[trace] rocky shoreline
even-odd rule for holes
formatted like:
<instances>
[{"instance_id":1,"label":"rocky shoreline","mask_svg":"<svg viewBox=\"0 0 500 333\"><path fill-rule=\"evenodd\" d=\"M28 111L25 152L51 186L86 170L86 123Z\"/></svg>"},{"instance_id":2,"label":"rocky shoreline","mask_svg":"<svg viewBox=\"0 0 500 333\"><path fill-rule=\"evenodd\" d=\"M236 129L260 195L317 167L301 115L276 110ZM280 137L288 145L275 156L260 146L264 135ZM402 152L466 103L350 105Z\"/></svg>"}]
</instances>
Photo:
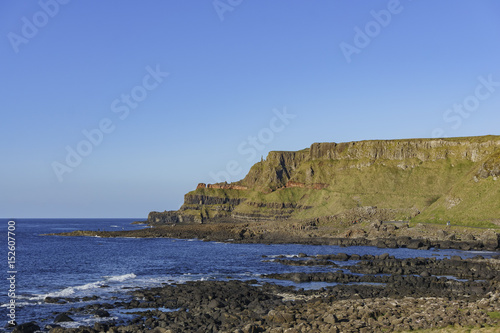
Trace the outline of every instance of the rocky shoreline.
<instances>
[{"instance_id":1,"label":"rocky shoreline","mask_svg":"<svg viewBox=\"0 0 500 333\"><path fill-rule=\"evenodd\" d=\"M406 223L385 223L379 222L356 224L346 227L331 227L319 226L313 222L306 223L260 222L245 223L232 221L224 223L152 225L148 228L126 231L76 231L68 233L50 234L50 235L73 236L128 237L143 237L147 238L162 237L184 239L199 239L207 241L242 243L285 244L333 245L345 247L350 246L372 246L382 248L399 248L422 249L427 250L431 248L488 251L500 251L500 235L496 230L490 229L469 228L424 224L419 224L412 226Z\"/></svg>"},{"instance_id":2,"label":"rocky shoreline","mask_svg":"<svg viewBox=\"0 0 500 333\"><path fill-rule=\"evenodd\" d=\"M336 255L322 255L312 256L301 254L292 258L262 258L283 265L301 265L313 268L331 266L331 272L273 274L262 276L263 280L240 281L236 280L187 282L183 284L169 284L154 288L130 291L131 300L91 304L78 308L70 308L67 312L55 314L54 323L46 325L45 330L56 333L141 332L173 333L182 332L267 332L271 333L312 332L392 332L422 329L434 329L452 326L456 328L474 328L494 331L500 329L500 259L485 259L480 256L465 260L459 257L447 259L426 258L398 259L385 254L379 256L365 255L350 255L341 253ZM287 287L272 283L275 278L294 281L299 285L313 281L329 282L333 284L317 289L305 290L301 288ZM91 327L64 328L64 322L81 315L98 317L102 319ZM116 309L132 310L135 317L130 320L105 320ZM37 324L29 323L15 328L13 332L32 332ZM46 303L59 300L46 299Z\"/></svg>"},{"instance_id":3,"label":"rocky shoreline","mask_svg":"<svg viewBox=\"0 0 500 333\"><path fill-rule=\"evenodd\" d=\"M262 276L264 280L242 281L235 280L190 282L183 284L167 284L157 288L131 291L131 301L110 303L96 303L57 314L59 320L84 315L102 318L92 327L64 328L64 322L46 325L45 330L52 333L145 332L271 332L275 333L308 332L391 332L449 327L478 328L500 330L500 254L490 254L488 260L480 255L470 259L463 259L457 256L445 259L427 258L398 259L386 254L377 256L339 253L335 255L315 255L301 254L295 257L261 258L265 262L282 265L307 266L313 271L293 273L279 273ZM78 231L53 235L63 236L177 238L239 243L335 245L342 246L375 246L381 248L405 248L426 250L432 248L489 251L499 251L499 234L492 230L400 223L373 222L332 229L312 223L276 223L268 222L155 225L129 231ZM135 318L127 321L106 320L111 312L118 309L134 310ZM15 328L13 332L33 332L33 322ZM45 299L46 303L72 304L76 300L66 299ZM308 289L302 286L316 282L324 284L321 289ZM285 287L278 284L281 279L291 281L299 287Z\"/></svg>"}]
</instances>

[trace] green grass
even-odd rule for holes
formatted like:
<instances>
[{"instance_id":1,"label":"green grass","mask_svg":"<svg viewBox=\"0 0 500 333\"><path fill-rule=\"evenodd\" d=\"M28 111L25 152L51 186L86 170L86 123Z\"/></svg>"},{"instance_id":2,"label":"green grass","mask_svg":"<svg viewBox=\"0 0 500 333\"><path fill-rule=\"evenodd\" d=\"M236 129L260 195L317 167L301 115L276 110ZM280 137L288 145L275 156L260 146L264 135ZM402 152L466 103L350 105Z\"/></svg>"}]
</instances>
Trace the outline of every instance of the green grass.
<instances>
[{"instance_id":1,"label":"green grass","mask_svg":"<svg viewBox=\"0 0 500 333\"><path fill-rule=\"evenodd\" d=\"M447 146L434 147L425 139L380 141L365 141L336 145L326 144L321 148L335 150L336 158L323 157L315 159L309 157L313 150L307 149L295 152L271 152L265 160L254 165L245 178L237 183L253 189L248 191L211 189L199 189L188 193L218 197L237 198L247 198L246 202L236 207L236 211L242 213L274 213L275 209L251 206L250 201L264 204L279 203L293 203L310 209L297 209L291 217L298 219L308 219L339 214L357 207L370 206L395 210L393 219L407 219L405 211L418 210L422 213L413 219L412 223L426 223L445 224L449 219L454 225L487 228L499 228L491 222L500 218L500 179L496 181L491 177L475 181L474 176L485 162L490 167L500 163L500 148L494 145L482 146L479 151L490 154L481 161L474 162L463 157L470 156L470 145L484 143L493 140L500 141L500 136L483 136L485 137L452 138L444 140L453 143L461 143L451 147ZM304 188L282 188L289 180L310 184L319 183L328 184L328 188L321 190L315 190ZM403 159L373 158L373 151L377 150L384 156L401 152L402 146L410 150L410 158ZM210 207L203 213L210 215Z\"/></svg>"},{"instance_id":2,"label":"green grass","mask_svg":"<svg viewBox=\"0 0 500 333\"><path fill-rule=\"evenodd\" d=\"M490 318L493 319L500 319L500 312L494 311L496 312L489 312L487 313Z\"/></svg>"}]
</instances>

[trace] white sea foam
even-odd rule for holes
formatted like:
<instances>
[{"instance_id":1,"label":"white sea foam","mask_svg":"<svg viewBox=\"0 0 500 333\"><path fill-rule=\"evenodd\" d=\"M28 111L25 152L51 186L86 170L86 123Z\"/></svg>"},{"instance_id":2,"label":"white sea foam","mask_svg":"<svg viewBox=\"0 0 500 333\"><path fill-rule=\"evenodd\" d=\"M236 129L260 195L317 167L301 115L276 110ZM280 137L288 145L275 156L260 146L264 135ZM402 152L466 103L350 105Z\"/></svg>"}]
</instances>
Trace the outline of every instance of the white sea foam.
<instances>
[{"instance_id":1,"label":"white sea foam","mask_svg":"<svg viewBox=\"0 0 500 333\"><path fill-rule=\"evenodd\" d=\"M27 302L20 302L16 300L16 307L21 307L33 305L33 303ZM0 308L2 308L10 306L10 303L0 304ZM19 299L22 297L17 296L17 299Z\"/></svg>"},{"instance_id":2,"label":"white sea foam","mask_svg":"<svg viewBox=\"0 0 500 333\"><path fill-rule=\"evenodd\" d=\"M492 251L466 251L466 253L477 254L482 254L480 255L487 254L498 254L498 252Z\"/></svg>"},{"instance_id":3,"label":"white sea foam","mask_svg":"<svg viewBox=\"0 0 500 333\"><path fill-rule=\"evenodd\" d=\"M30 297L29 300L33 301L46 299L44 298L48 297L52 297L54 298L61 297L69 297L75 293L75 287L68 287L59 291L43 294L35 295L34 297Z\"/></svg>"},{"instance_id":4,"label":"white sea foam","mask_svg":"<svg viewBox=\"0 0 500 333\"><path fill-rule=\"evenodd\" d=\"M39 300L43 300L47 297L60 298L76 296L77 293L100 288L101 287L110 283L121 282L131 279L137 278L134 273L128 273L128 274L112 276L104 276L104 280L89 283L77 286L67 287L58 291L48 293L44 294L39 294L28 298L29 300L34 301Z\"/></svg>"},{"instance_id":5,"label":"white sea foam","mask_svg":"<svg viewBox=\"0 0 500 333\"><path fill-rule=\"evenodd\" d=\"M123 281L136 278L136 276L134 273L130 273L128 274L121 275L115 276L105 276L106 280L110 282L123 282Z\"/></svg>"},{"instance_id":6,"label":"white sea foam","mask_svg":"<svg viewBox=\"0 0 500 333\"><path fill-rule=\"evenodd\" d=\"M104 283L101 281L97 281L99 282L95 282L86 284L80 286L72 287L76 290L85 290L98 288Z\"/></svg>"},{"instance_id":7,"label":"white sea foam","mask_svg":"<svg viewBox=\"0 0 500 333\"><path fill-rule=\"evenodd\" d=\"M290 254L288 255L268 255L269 258L283 258L281 257L290 258L294 258L298 257L298 254Z\"/></svg>"},{"instance_id":8,"label":"white sea foam","mask_svg":"<svg viewBox=\"0 0 500 333\"><path fill-rule=\"evenodd\" d=\"M112 317L102 318L95 317L87 318L82 318L74 317L75 321L73 322L63 322L58 324L62 326L62 327L67 328L77 328L83 325L84 326L93 326L95 323L100 322L112 320L116 320L119 318L115 316L110 316Z\"/></svg>"}]
</instances>

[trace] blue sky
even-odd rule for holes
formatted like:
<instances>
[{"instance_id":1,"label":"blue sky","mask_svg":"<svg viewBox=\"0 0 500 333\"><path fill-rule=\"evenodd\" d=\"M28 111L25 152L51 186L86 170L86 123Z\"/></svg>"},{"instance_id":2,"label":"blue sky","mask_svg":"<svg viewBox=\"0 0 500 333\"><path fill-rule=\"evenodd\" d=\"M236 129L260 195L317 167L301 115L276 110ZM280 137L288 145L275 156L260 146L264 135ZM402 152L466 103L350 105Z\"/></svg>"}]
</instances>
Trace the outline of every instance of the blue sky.
<instances>
[{"instance_id":1,"label":"blue sky","mask_svg":"<svg viewBox=\"0 0 500 333\"><path fill-rule=\"evenodd\" d=\"M497 134L500 117L500 5L499 1L363 1L249 0L185 1L96 1L45 0L0 2L0 107L1 111L0 132L0 217L146 217L149 211L178 209L185 193L201 182L211 183L229 176L230 182L242 179L252 164L272 150L299 150L315 142L340 142L357 140L465 136Z\"/></svg>"}]
</instances>

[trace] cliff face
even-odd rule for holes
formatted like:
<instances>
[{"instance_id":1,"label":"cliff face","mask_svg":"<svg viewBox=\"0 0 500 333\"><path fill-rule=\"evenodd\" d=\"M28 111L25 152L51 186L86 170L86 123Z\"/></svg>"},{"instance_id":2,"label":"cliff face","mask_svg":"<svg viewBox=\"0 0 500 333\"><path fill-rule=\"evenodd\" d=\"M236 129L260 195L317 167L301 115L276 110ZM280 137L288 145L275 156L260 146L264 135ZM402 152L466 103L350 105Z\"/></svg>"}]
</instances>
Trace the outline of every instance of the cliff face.
<instances>
[{"instance_id":1,"label":"cliff face","mask_svg":"<svg viewBox=\"0 0 500 333\"><path fill-rule=\"evenodd\" d=\"M500 146L500 141L499 137L487 136L486 137L474 138L432 139L387 140L379 140L355 142L343 143L314 143L310 149L310 159L323 159L352 160L369 159L374 160L378 159L395 160L400 160L417 159L424 162L441 160L449 158L455 158L464 159L476 162L482 159L486 156L491 153L491 148L495 149Z\"/></svg>"},{"instance_id":2,"label":"cliff face","mask_svg":"<svg viewBox=\"0 0 500 333\"><path fill-rule=\"evenodd\" d=\"M244 186L265 191L273 190L285 186L288 181L292 178L296 171L303 162L309 158L309 150L302 150L304 151L292 152L282 151L270 152L265 161L257 163L252 167L246 177L241 182Z\"/></svg>"},{"instance_id":3,"label":"cliff face","mask_svg":"<svg viewBox=\"0 0 500 333\"><path fill-rule=\"evenodd\" d=\"M313 143L310 148L295 152L270 152L266 159L254 165L244 179L231 184L198 185L197 189L186 195L184 204L179 211L155 214L166 214L164 220L175 222L173 216L177 216L177 220L201 222L224 219L253 220L306 220L317 219L331 221L370 219L413 219L424 222L444 223L451 219L455 223L483 225L500 222L500 182L496 181L500 173L500 136L436 139L376 140L341 143ZM368 215L359 213L369 209L374 212ZM159 216L155 215L149 221L158 220Z\"/></svg>"}]
</instances>

